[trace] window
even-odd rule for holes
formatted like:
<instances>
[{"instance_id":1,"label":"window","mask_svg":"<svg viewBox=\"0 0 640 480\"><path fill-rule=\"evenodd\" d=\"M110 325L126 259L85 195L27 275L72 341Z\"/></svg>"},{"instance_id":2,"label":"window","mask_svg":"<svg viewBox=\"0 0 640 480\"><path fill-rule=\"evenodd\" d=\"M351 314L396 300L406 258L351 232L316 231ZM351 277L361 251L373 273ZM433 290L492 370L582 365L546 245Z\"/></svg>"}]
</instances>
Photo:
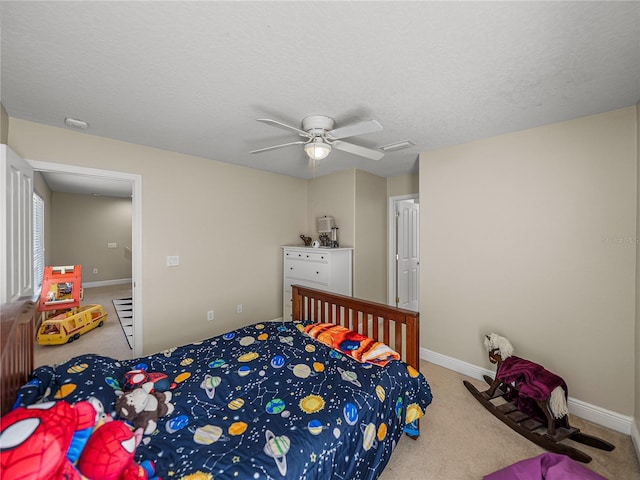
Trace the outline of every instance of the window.
<instances>
[{"instance_id":1,"label":"window","mask_svg":"<svg viewBox=\"0 0 640 480\"><path fill-rule=\"evenodd\" d=\"M34 289L36 294L38 294L43 283L44 265L45 260L44 255L44 201L39 195L34 192L33 197L33 249Z\"/></svg>"}]
</instances>

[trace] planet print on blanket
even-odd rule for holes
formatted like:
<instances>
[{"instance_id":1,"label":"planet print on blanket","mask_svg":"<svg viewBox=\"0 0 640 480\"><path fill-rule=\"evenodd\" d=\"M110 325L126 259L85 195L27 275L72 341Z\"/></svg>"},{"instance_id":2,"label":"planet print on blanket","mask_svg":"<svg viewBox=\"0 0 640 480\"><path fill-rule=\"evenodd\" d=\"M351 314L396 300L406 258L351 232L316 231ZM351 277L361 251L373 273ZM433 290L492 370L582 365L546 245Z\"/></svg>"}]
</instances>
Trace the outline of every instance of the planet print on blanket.
<instances>
[{"instance_id":1,"label":"planet print on blanket","mask_svg":"<svg viewBox=\"0 0 640 480\"><path fill-rule=\"evenodd\" d=\"M307 428L310 434L314 435L315 436L320 435L325 427L322 424L319 420L315 419L314 419L308 422Z\"/></svg>"},{"instance_id":2,"label":"planet print on blanket","mask_svg":"<svg viewBox=\"0 0 640 480\"><path fill-rule=\"evenodd\" d=\"M265 437L266 443L264 447L264 451L269 457L273 458L279 471L282 476L285 476L287 472L287 468L286 455L289 451L290 445L290 439L285 435L279 436L275 436L271 430L267 429L265 433Z\"/></svg>"},{"instance_id":3,"label":"planet print on blanket","mask_svg":"<svg viewBox=\"0 0 640 480\"><path fill-rule=\"evenodd\" d=\"M231 424L228 429L228 433L233 436L235 436L242 435L246 430L248 426L246 422L238 421Z\"/></svg>"},{"instance_id":4,"label":"planet print on blanket","mask_svg":"<svg viewBox=\"0 0 640 480\"><path fill-rule=\"evenodd\" d=\"M350 403L346 403L343 409L343 414L346 421L348 425L353 425L357 422L358 418L358 412L357 408L354 404L349 402Z\"/></svg>"},{"instance_id":5,"label":"planet print on blanket","mask_svg":"<svg viewBox=\"0 0 640 480\"><path fill-rule=\"evenodd\" d=\"M238 362L242 362L244 363L249 362L258 358L259 354L256 352L249 352L245 354L244 354L237 358Z\"/></svg>"},{"instance_id":6,"label":"planet print on blanket","mask_svg":"<svg viewBox=\"0 0 640 480\"><path fill-rule=\"evenodd\" d=\"M222 435L223 431L221 427L214 425L209 424L202 427L197 428L194 433L193 438L194 442L200 444L205 445L209 445L214 443L220 440L224 442L229 441L229 437Z\"/></svg>"},{"instance_id":7,"label":"planet print on blanket","mask_svg":"<svg viewBox=\"0 0 640 480\"><path fill-rule=\"evenodd\" d=\"M406 409L406 414L405 419L406 423L410 423L416 420L422 416L422 412L418 404L413 403L409 405L408 405Z\"/></svg>"},{"instance_id":8,"label":"planet print on blanket","mask_svg":"<svg viewBox=\"0 0 640 480\"><path fill-rule=\"evenodd\" d=\"M323 398L315 394L311 394L303 398L299 401L299 408L304 412L308 414L317 413L325 407L325 402Z\"/></svg>"},{"instance_id":9,"label":"planet print on blanket","mask_svg":"<svg viewBox=\"0 0 640 480\"><path fill-rule=\"evenodd\" d=\"M277 355L272 358L271 362L271 366L278 369L283 367L285 363L285 361L284 357L280 355Z\"/></svg>"},{"instance_id":10,"label":"planet print on blanket","mask_svg":"<svg viewBox=\"0 0 640 480\"><path fill-rule=\"evenodd\" d=\"M384 402L386 393L384 389L381 385L377 385L375 390L377 396L381 402Z\"/></svg>"},{"instance_id":11,"label":"planet print on blanket","mask_svg":"<svg viewBox=\"0 0 640 480\"><path fill-rule=\"evenodd\" d=\"M237 398L228 403L228 408L232 410L237 410L243 407L245 401L241 398Z\"/></svg>"},{"instance_id":12,"label":"planet print on blanket","mask_svg":"<svg viewBox=\"0 0 640 480\"><path fill-rule=\"evenodd\" d=\"M292 370L293 374L297 377L302 379L306 379L310 376L314 376L318 374L312 371L311 367L305 364L300 363L295 365L288 365L289 369Z\"/></svg>"},{"instance_id":13,"label":"planet print on blanket","mask_svg":"<svg viewBox=\"0 0 640 480\"><path fill-rule=\"evenodd\" d=\"M221 367L225 364L225 360L221 359L217 359L211 362L207 365L211 368L217 368Z\"/></svg>"},{"instance_id":14,"label":"planet print on blanket","mask_svg":"<svg viewBox=\"0 0 640 480\"><path fill-rule=\"evenodd\" d=\"M265 411L270 414L279 414L285 409L286 405L282 399L278 398L274 398L267 403L265 407Z\"/></svg>"},{"instance_id":15,"label":"planet print on blanket","mask_svg":"<svg viewBox=\"0 0 640 480\"><path fill-rule=\"evenodd\" d=\"M368 423L366 426L361 424L361 431L363 432L362 445L363 449L366 451L377 447L378 441L376 436L377 430L373 423Z\"/></svg>"},{"instance_id":16,"label":"planet print on blanket","mask_svg":"<svg viewBox=\"0 0 640 480\"><path fill-rule=\"evenodd\" d=\"M60 399L64 398L69 395L76 389L77 385L75 384L70 383L68 384L64 384L60 386L60 387L54 396L55 399Z\"/></svg>"},{"instance_id":17,"label":"planet print on blanket","mask_svg":"<svg viewBox=\"0 0 640 480\"><path fill-rule=\"evenodd\" d=\"M70 373L80 373L84 371L88 367L88 363L80 363L82 364L77 364L72 366L68 368L67 372Z\"/></svg>"},{"instance_id":18,"label":"planet print on blanket","mask_svg":"<svg viewBox=\"0 0 640 480\"><path fill-rule=\"evenodd\" d=\"M189 372L183 372L176 376L175 381L177 383L181 383L191 377L191 373Z\"/></svg>"},{"instance_id":19,"label":"planet print on blanket","mask_svg":"<svg viewBox=\"0 0 640 480\"><path fill-rule=\"evenodd\" d=\"M338 367L338 372L340 373L342 380L348 381L350 383L360 388L362 386L357 377L356 373L350 370L345 370L340 367Z\"/></svg>"},{"instance_id":20,"label":"planet print on blanket","mask_svg":"<svg viewBox=\"0 0 640 480\"><path fill-rule=\"evenodd\" d=\"M185 415L179 415L178 417L172 418L166 423L165 428L168 434L174 433L183 428L189 423L189 418Z\"/></svg>"},{"instance_id":21,"label":"planet print on blanket","mask_svg":"<svg viewBox=\"0 0 640 480\"><path fill-rule=\"evenodd\" d=\"M386 436L387 432L387 426L385 423L381 423L378 427L377 434L378 441L383 441Z\"/></svg>"},{"instance_id":22,"label":"planet print on blanket","mask_svg":"<svg viewBox=\"0 0 640 480\"><path fill-rule=\"evenodd\" d=\"M206 373L205 377L200 386L200 388L204 389L209 399L213 399L215 394L215 388L221 384L221 378L217 376L212 376Z\"/></svg>"}]
</instances>

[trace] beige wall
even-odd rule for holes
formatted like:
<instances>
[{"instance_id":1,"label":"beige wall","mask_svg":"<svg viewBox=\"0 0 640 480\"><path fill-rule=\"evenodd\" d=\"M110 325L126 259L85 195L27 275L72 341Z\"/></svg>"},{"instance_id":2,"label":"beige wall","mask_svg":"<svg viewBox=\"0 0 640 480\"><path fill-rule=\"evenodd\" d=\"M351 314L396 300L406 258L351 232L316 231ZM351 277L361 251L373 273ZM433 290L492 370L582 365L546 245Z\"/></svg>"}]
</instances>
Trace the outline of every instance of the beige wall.
<instances>
[{"instance_id":1,"label":"beige wall","mask_svg":"<svg viewBox=\"0 0 640 480\"><path fill-rule=\"evenodd\" d=\"M125 251L125 246L132 247L132 205L131 198L108 197L54 192L52 196L51 237L52 250L51 261L55 265L81 264L83 284L111 280L127 279L132 277L131 256ZM108 248L108 243L115 243L117 248ZM92 269L97 269L98 273L94 274Z\"/></svg>"},{"instance_id":2,"label":"beige wall","mask_svg":"<svg viewBox=\"0 0 640 480\"><path fill-rule=\"evenodd\" d=\"M282 260L280 245L299 242L298 235L306 229L306 208L307 182L300 179L127 143L11 118L9 144L18 154L27 159L139 174L142 178L142 263L143 351L149 353L174 345L193 341L261 320L280 317L282 308ZM180 255L180 267L166 268L167 255ZM215 321L206 321L206 310L215 310ZM236 314L237 303L243 303L243 314Z\"/></svg>"},{"instance_id":3,"label":"beige wall","mask_svg":"<svg viewBox=\"0 0 640 480\"><path fill-rule=\"evenodd\" d=\"M387 178L387 196L391 197L396 196L412 194L419 192L419 173L410 174Z\"/></svg>"},{"instance_id":4,"label":"beige wall","mask_svg":"<svg viewBox=\"0 0 640 480\"><path fill-rule=\"evenodd\" d=\"M356 174L355 217L354 284L354 296L386 304L387 296L387 270L386 266L387 238L387 212L386 179L357 169Z\"/></svg>"},{"instance_id":5,"label":"beige wall","mask_svg":"<svg viewBox=\"0 0 640 480\"><path fill-rule=\"evenodd\" d=\"M355 170L351 169L308 180L308 186L307 235L315 239L319 238L316 226L316 219L325 216L333 216L338 230L338 240L341 247L354 247L355 237Z\"/></svg>"},{"instance_id":6,"label":"beige wall","mask_svg":"<svg viewBox=\"0 0 640 480\"><path fill-rule=\"evenodd\" d=\"M8 115L4 106L0 102L0 143L4 144L8 144L9 119Z\"/></svg>"},{"instance_id":7,"label":"beige wall","mask_svg":"<svg viewBox=\"0 0 640 480\"><path fill-rule=\"evenodd\" d=\"M359 170L351 169L309 180L308 199L307 235L317 240L316 219L323 216L333 216L338 227L338 239L341 247L354 247L353 273L354 295L365 299L382 302L386 301L386 198L387 179Z\"/></svg>"},{"instance_id":8,"label":"beige wall","mask_svg":"<svg viewBox=\"0 0 640 480\"><path fill-rule=\"evenodd\" d=\"M420 155L421 229L421 259L420 296L423 348L490 369L482 343L484 334L498 332L511 340L519 356L537 361L566 379L571 397L626 415L634 414L634 320L636 308L636 245L629 240L635 235L637 208L637 166L635 108L631 107L593 116L496 137Z\"/></svg>"}]
</instances>

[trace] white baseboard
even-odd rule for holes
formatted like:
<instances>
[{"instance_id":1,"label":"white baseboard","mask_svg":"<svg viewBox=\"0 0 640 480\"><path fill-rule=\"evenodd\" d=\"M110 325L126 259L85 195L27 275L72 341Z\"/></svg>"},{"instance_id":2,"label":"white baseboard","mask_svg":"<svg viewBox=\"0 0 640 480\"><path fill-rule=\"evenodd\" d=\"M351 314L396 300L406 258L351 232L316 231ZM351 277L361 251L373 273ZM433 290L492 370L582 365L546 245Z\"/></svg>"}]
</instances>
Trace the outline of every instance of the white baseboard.
<instances>
[{"instance_id":1,"label":"white baseboard","mask_svg":"<svg viewBox=\"0 0 640 480\"><path fill-rule=\"evenodd\" d=\"M632 425L633 425L636 437L633 442L640 459L640 434L637 429L632 417L623 415L582 401L569 396L568 401L568 405L570 413L579 417L627 435L632 435ZM483 380L483 375L488 375L492 377L495 375L495 371L484 368L422 348L420 350L420 357L424 360L479 380Z\"/></svg>"},{"instance_id":2,"label":"white baseboard","mask_svg":"<svg viewBox=\"0 0 640 480\"><path fill-rule=\"evenodd\" d=\"M640 433L638 429L638 427L635 421L631 421L631 437L637 457L640 459Z\"/></svg>"},{"instance_id":3,"label":"white baseboard","mask_svg":"<svg viewBox=\"0 0 640 480\"><path fill-rule=\"evenodd\" d=\"M123 284L132 283L132 278L126 278L122 279L118 279L102 281L90 282L83 282L82 287L84 288L88 288L108 286Z\"/></svg>"}]
</instances>

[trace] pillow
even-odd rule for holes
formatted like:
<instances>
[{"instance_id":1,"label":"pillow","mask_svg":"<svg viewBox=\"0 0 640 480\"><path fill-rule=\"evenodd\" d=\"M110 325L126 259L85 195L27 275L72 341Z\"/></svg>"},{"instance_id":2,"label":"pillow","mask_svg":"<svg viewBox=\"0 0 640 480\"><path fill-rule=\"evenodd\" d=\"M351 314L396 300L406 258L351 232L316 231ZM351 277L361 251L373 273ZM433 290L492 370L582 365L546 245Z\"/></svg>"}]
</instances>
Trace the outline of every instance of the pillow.
<instances>
[{"instance_id":1,"label":"pillow","mask_svg":"<svg viewBox=\"0 0 640 480\"><path fill-rule=\"evenodd\" d=\"M400 360L400 355L385 344L374 340L366 336L346 328L340 325L329 323L317 323L308 325L304 329L305 333L324 344L341 352L353 358L361 363L369 363L384 367L390 360Z\"/></svg>"}]
</instances>

